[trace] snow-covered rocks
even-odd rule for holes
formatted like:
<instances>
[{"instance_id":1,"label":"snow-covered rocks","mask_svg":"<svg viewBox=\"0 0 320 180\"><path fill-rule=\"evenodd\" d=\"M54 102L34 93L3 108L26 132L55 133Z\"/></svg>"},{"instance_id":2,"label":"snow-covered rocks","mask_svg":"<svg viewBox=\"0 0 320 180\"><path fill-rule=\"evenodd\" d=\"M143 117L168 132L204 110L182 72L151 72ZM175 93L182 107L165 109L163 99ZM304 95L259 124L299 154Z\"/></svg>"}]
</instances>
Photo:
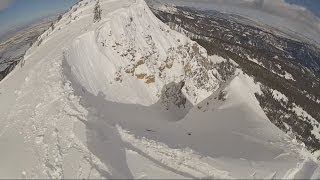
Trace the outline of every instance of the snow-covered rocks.
<instances>
[{"instance_id":1,"label":"snow-covered rocks","mask_svg":"<svg viewBox=\"0 0 320 180\"><path fill-rule=\"evenodd\" d=\"M186 97L192 104L196 104L206 98L215 90L219 87L219 81L210 68L210 59L206 53L206 50L186 37L172 30L153 15L143 0L137 0L127 7L113 11L112 13L103 12L103 18L100 24L96 24L97 28L82 35L75 39L71 47L66 53L66 58L72 69L73 73L82 85L92 93L97 94L102 91L106 96L106 99L117 102L147 105L153 104L159 100L163 86L173 82L178 83L184 80L185 84L182 90ZM111 5L108 1L100 1L103 10Z\"/></svg>"}]
</instances>

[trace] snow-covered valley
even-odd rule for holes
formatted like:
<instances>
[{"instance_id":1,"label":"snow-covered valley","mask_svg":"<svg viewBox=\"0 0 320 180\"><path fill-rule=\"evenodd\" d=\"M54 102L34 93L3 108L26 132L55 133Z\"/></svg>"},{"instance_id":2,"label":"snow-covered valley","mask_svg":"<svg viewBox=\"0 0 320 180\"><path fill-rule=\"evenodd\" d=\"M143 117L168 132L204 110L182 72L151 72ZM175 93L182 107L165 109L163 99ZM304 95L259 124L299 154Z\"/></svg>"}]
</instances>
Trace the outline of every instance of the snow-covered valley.
<instances>
[{"instance_id":1,"label":"snow-covered valley","mask_svg":"<svg viewBox=\"0 0 320 180\"><path fill-rule=\"evenodd\" d=\"M47 30L27 52L24 58L23 65L19 66L0 83L0 178L171 178L225 178L257 178L272 179L277 178L316 179L320 177L319 163L302 145L272 124L260 106L254 94L261 93L259 85L250 77L237 68L234 74L225 81L213 65L228 61L218 56L208 56L205 49L185 36L171 29L155 17L143 0L83 0L76 5L57 22L54 27ZM94 22L94 10L98 3L101 9L101 21Z\"/></svg>"}]
</instances>

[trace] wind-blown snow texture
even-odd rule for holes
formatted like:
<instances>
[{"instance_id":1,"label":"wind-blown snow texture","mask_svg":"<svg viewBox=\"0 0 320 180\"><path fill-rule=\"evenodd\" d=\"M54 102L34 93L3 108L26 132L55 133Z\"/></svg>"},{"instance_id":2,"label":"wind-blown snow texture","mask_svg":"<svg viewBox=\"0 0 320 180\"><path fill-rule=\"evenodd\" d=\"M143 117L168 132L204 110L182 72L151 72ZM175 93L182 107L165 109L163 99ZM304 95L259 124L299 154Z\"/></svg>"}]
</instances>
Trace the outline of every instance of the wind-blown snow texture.
<instances>
[{"instance_id":1,"label":"wind-blown snow texture","mask_svg":"<svg viewBox=\"0 0 320 180\"><path fill-rule=\"evenodd\" d=\"M175 178L318 178L320 170L316 161L309 157L304 148L271 124L257 102L254 93L259 91L259 86L255 84L251 78L239 71L235 77L227 82L221 80L217 71L210 65L223 61L221 57L209 57L205 49L183 35L173 31L154 16L143 0L100 0L102 18L99 22L93 23L93 11L96 1L83 0L72 8L63 18L41 36L38 43L29 49L25 57L24 66L16 69L0 83L0 178Z\"/></svg>"}]
</instances>

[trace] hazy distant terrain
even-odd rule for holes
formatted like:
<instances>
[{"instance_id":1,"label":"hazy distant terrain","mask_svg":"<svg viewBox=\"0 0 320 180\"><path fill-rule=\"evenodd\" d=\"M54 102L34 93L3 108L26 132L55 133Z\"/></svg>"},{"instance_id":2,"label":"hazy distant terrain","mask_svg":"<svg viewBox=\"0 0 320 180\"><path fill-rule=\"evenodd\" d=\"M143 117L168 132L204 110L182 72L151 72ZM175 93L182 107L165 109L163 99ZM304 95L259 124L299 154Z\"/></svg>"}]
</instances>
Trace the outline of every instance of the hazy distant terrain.
<instances>
[{"instance_id":1,"label":"hazy distant terrain","mask_svg":"<svg viewBox=\"0 0 320 180\"><path fill-rule=\"evenodd\" d=\"M42 19L42 22L38 22L24 27L20 30L19 31L12 34L11 37L5 40L0 43L0 80L2 80L16 65L23 57L25 53L32 45L37 39L39 35L41 35L50 25L52 21L52 18L48 18L46 19Z\"/></svg>"},{"instance_id":2,"label":"hazy distant terrain","mask_svg":"<svg viewBox=\"0 0 320 180\"><path fill-rule=\"evenodd\" d=\"M311 13L308 9L292 4L287 3L283 0L196 0L198 1L190 0L162 0L159 2L165 2L170 4L174 4L180 6L186 6L209 10L216 10L222 12L234 14L249 18L258 22L262 22L276 28L293 36L302 36L304 40L320 43L320 22L319 18Z\"/></svg>"}]
</instances>

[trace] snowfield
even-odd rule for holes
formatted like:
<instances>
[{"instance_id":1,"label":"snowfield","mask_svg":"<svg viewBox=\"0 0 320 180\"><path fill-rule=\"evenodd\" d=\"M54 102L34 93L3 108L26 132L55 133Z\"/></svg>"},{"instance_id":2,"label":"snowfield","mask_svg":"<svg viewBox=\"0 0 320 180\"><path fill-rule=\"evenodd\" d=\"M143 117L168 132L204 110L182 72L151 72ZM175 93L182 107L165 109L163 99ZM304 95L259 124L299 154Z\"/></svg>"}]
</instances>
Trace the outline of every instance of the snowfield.
<instances>
[{"instance_id":1,"label":"snowfield","mask_svg":"<svg viewBox=\"0 0 320 180\"><path fill-rule=\"evenodd\" d=\"M228 178L259 178L270 179L279 178L316 179L320 177L319 163L305 150L304 146L285 134L270 122L259 105L254 93L261 93L258 85L254 83L253 79L239 71L235 77L226 82L221 80L217 71L209 66L225 60L217 56L208 57L205 49L185 36L172 30L155 17L143 0L100 0L102 18L99 22L93 23L93 11L96 1L84 0L76 5L57 22L54 29L47 30L27 52L24 58L24 65L19 66L0 83L0 178L169 178Z\"/></svg>"}]
</instances>

